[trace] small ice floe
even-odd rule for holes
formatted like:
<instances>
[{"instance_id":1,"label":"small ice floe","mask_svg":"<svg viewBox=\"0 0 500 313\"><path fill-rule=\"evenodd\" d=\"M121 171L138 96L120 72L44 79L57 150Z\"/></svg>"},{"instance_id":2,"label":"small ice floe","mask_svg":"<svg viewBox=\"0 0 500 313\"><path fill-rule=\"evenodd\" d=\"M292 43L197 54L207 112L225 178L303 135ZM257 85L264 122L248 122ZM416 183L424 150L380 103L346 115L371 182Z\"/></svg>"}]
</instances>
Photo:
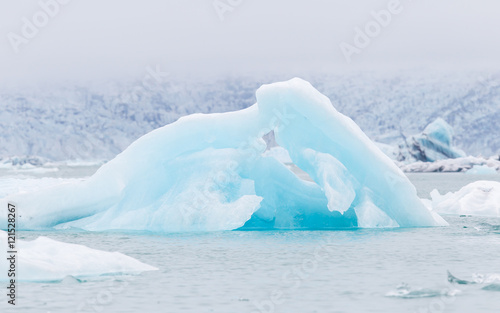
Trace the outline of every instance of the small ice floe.
<instances>
[{"instance_id":1,"label":"small ice floe","mask_svg":"<svg viewBox=\"0 0 500 313\"><path fill-rule=\"evenodd\" d=\"M498 173L496 169L496 168L488 166L489 165L474 165L471 169L467 170L466 174L483 175L497 175Z\"/></svg>"},{"instance_id":2,"label":"small ice floe","mask_svg":"<svg viewBox=\"0 0 500 313\"><path fill-rule=\"evenodd\" d=\"M417 288L412 287L405 283L403 283L394 290L389 291L386 295L387 297L408 298L408 299L413 298L423 298L444 296L447 297L452 297L460 293L460 290L451 288L437 289L421 288L417 287Z\"/></svg>"},{"instance_id":3,"label":"small ice floe","mask_svg":"<svg viewBox=\"0 0 500 313\"><path fill-rule=\"evenodd\" d=\"M75 277L71 275L68 275L62 279L61 282L63 284L78 284L82 282L82 280Z\"/></svg>"},{"instance_id":4,"label":"small ice floe","mask_svg":"<svg viewBox=\"0 0 500 313\"><path fill-rule=\"evenodd\" d=\"M447 270L448 278L448 282L462 285L475 284L477 283L473 281L471 281L463 280L458 278L454 276L448 271Z\"/></svg>"},{"instance_id":5,"label":"small ice floe","mask_svg":"<svg viewBox=\"0 0 500 313\"><path fill-rule=\"evenodd\" d=\"M480 289L490 291L500 291L500 274L492 273L494 274L473 274L471 280L466 280L460 279L454 276L448 271L448 281L453 284L468 285L486 285Z\"/></svg>"},{"instance_id":6,"label":"small ice floe","mask_svg":"<svg viewBox=\"0 0 500 313\"><path fill-rule=\"evenodd\" d=\"M133 258L118 252L110 252L92 249L83 245L73 244L56 241L46 237L40 237L32 241L16 240L16 248L19 250L15 253L9 254L8 258L0 258L0 272L7 273L9 269L14 269L19 267L19 272L15 276L17 281L75 283L80 282L82 278L98 277L106 275L138 274L142 272L157 270L157 268L143 263ZM7 247L8 237L7 233L0 230L0 245ZM0 281L7 279L7 275L1 275Z\"/></svg>"},{"instance_id":7,"label":"small ice floe","mask_svg":"<svg viewBox=\"0 0 500 313\"><path fill-rule=\"evenodd\" d=\"M449 214L463 216L477 216L500 217L500 182L492 181L477 181L465 186L455 193L450 192L445 195L440 195L436 189L431 192L433 210L441 214Z\"/></svg>"},{"instance_id":8,"label":"small ice floe","mask_svg":"<svg viewBox=\"0 0 500 313\"><path fill-rule=\"evenodd\" d=\"M483 284L496 283L500 284L500 274L494 273L492 274L473 274L473 281L474 281L479 284Z\"/></svg>"}]
</instances>

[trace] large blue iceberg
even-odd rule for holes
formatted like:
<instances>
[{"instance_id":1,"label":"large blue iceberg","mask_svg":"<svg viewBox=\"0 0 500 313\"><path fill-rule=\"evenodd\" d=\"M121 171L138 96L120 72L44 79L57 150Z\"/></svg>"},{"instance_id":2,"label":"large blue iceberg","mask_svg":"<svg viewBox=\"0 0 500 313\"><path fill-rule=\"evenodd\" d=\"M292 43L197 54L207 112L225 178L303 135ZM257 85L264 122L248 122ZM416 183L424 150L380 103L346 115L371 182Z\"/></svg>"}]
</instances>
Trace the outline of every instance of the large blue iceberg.
<instances>
[{"instance_id":1,"label":"large blue iceberg","mask_svg":"<svg viewBox=\"0 0 500 313\"><path fill-rule=\"evenodd\" d=\"M244 229L327 229L343 227L398 227L447 225L438 214L429 211L417 196L415 188L393 162L379 150L351 119L336 111L329 100L304 80L296 78L288 81L264 85L257 90L257 103L245 110L218 114L195 114L181 118L176 122L150 132L136 141L114 159L101 167L91 178L80 182L64 184L31 193L8 196L0 201L14 201L20 209L19 226L24 229L77 227L89 230L127 229L159 232L204 231ZM266 144L262 137L273 130L277 143L288 151L294 164L307 173L313 181L303 180L273 157L265 157Z\"/></svg>"}]
</instances>

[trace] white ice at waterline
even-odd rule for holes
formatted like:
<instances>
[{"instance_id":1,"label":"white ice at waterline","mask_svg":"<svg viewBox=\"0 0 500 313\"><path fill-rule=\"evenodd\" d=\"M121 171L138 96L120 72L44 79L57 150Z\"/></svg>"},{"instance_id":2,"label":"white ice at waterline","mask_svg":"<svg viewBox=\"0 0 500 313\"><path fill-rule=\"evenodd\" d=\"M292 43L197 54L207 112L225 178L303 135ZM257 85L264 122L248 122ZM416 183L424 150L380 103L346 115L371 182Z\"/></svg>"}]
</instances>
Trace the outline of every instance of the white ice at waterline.
<instances>
[{"instance_id":1,"label":"white ice at waterline","mask_svg":"<svg viewBox=\"0 0 500 313\"><path fill-rule=\"evenodd\" d=\"M39 237L32 241L27 241L16 239L16 244L17 254L15 254L16 262L16 277L11 277L18 281L48 282L55 281L59 281L70 275L76 278L84 278L97 277L102 275L123 274L136 274L141 272L157 270L157 268L143 263L133 258L118 252L110 252L97 250L81 245L61 242L45 237ZM0 230L0 244L2 251L0 261L0 282L12 279L7 276L7 272L10 266L6 253L7 243L7 233Z\"/></svg>"},{"instance_id":2,"label":"white ice at waterline","mask_svg":"<svg viewBox=\"0 0 500 313\"><path fill-rule=\"evenodd\" d=\"M434 189L431 193L432 201L432 207L434 211L440 214L461 215L483 216L492 217L500 217L500 182L492 181L477 181L465 186L456 192L450 192L445 195L440 195L438 191Z\"/></svg>"}]
</instances>

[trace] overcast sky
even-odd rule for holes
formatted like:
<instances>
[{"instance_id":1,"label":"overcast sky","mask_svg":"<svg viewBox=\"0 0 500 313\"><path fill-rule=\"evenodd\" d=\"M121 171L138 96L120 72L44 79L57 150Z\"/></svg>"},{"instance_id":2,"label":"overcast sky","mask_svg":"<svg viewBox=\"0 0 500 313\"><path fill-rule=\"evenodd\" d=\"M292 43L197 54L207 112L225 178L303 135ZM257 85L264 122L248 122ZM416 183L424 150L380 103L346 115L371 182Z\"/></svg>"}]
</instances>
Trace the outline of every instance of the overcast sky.
<instances>
[{"instance_id":1,"label":"overcast sky","mask_svg":"<svg viewBox=\"0 0 500 313\"><path fill-rule=\"evenodd\" d=\"M280 72L294 73L319 71L332 72L344 70L430 68L500 68L500 0L401 0L398 6L390 0L211 0L73 0L56 10L49 5L50 14L45 13L38 1L0 0L0 80L11 82L27 81L127 79L143 75L147 66L159 65L163 71L204 75L208 73L223 74L271 73ZM361 47L355 43L356 27L364 32L368 24L372 37ZM384 24L378 30L372 11L388 10L391 5L390 22L385 14ZM350 47L348 59L341 48ZM57 0L40 0L49 3Z\"/></svg>"}]
</instances>

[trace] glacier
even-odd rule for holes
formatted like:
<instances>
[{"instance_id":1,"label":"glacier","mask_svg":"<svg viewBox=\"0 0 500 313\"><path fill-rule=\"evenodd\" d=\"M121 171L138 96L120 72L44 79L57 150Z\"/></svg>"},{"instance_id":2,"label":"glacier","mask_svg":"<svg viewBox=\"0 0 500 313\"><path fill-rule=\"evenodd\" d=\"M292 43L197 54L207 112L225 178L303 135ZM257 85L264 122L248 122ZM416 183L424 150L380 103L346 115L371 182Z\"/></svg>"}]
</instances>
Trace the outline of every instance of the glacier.
<instances>
[{"instance_id":1,"label":"glacier","mask_svg":"<svg viewBox=\"0 0 500 313\"><path fill-rule=\"evenodd\" d=\"M109 252L92 249L82 245L60 242L43 236L31 241L21 240L17 240L18 253L16 254L18 270L15 279L19 281L42 282L54 282L61 281L69 276L79 279L83 279L94 278L103 275L109 275L136 274L147 271L153 271L158 269L143 263L135 259L118 252ZM5 251L0 259L0 271L6 274L9 267L9 263ZM0 243L2 247L7 247L7 232L0 231ZM6 275L0 275L0 281L8 279Z\"/></svg>"},{"instance_id":2,"label":"glacier","mask_svg":"<svg viewBox=\"0 0 500 313\"><path fill-rule=\"evenodd\" d=\"M342 227L391 227L440 226L448 224L437 214L429 211L416 194L415 188L401 171L361 130L353 121L336 110L329 99L304 80L296 79L261 86L256 93L257 103L241 111L207 114L193 114L150 132L133 143L115 158L101 167L92 177L79 182L65 183L42 190L4 197L0 202L15 201L21 213L18 224L21 229L32 229L77 227L88 230L126 229L159 232L203 231L245 229L324 229ZM276 143L287 151L294 164L308 174L312 181L301 179L275 158L265 155L266 142L261 138L270 132L274 133Z\"/></svg>"},{"instance_id":3,"label":"glacier","mask_svg":"<svg viewBox=\"0 0 500 313\"><path fill-rule=\"evenodd\" d=\"M442 196L436 189L431 192L432 202L432 209L440 214L461 215L496 217L500 217L500 182L492 181L476 181L465 186L456 192L450 192Z\"/></svg>"}]
</instances>

